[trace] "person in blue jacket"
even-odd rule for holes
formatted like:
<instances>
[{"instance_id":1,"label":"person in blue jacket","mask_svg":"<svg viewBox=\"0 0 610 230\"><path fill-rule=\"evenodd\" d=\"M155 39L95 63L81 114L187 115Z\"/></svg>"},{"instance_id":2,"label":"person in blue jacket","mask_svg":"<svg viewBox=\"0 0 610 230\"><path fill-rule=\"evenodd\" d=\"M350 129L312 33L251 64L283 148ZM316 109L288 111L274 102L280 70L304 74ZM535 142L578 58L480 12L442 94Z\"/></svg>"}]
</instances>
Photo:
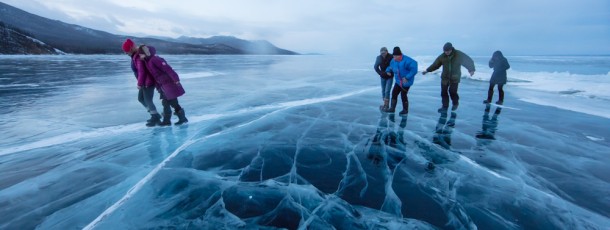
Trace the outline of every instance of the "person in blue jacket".
<instances>
[{"instance_id":1,"label":"person in blue jacket","mask_svg":"<svg viewBox=\"0 0 610 230\"><path fill-rule=\"evenodd\" d=\"M394 47L392 55L394 56L390 64L386 70L389 73L393 73L395 84L392 91L391 104L390 108L386 109L385 112L394 113L397 103L397 97L400 93L402 102L403 109L398 115L404 115L408 114L408 110L409 104L407 95L410 88L414 82L414 77L418 70L418 66L416 61L411 58L407 56L402 54L400 47Z\"/></svg>"}]
</instances>

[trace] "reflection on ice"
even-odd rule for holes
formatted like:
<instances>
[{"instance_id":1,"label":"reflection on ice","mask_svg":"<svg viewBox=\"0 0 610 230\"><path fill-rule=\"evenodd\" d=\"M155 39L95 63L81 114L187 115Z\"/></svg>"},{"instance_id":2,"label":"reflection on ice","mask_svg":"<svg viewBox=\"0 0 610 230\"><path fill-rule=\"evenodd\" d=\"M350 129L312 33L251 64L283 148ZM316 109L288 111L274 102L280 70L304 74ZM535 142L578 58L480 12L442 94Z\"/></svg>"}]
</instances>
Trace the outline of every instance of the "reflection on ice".
<instances>
[{"instance_id":1,"label":"reflection on ice","mask_svg":"<svg viewBox=\"0 0 610 230\"><path fill-rule=\"evenodd\" d=\"M438 144L447 149L449 149L451 145L451 137L453 130L455 127L455 123L457 116L457 112L453 111L450 112L451 115L449 119L447 119L449 111L445 110L440 112L440 116L435 130L435 135L433 138L433 143Z\"/></svg>"},{"instance_id":2,"label":"reflection on ice","mask_svg":"<svg viewBox=\"0 0 610 230\"><path fill-rule=\"evenodd\" d=\"M487 140L495 140L495 134L497 130L498 124L498 117L502 111L502 107L497 107L491 117L491 119L489 114L491 109L491 105L487 103L483 117L482 124L482 130L477 132L476 136L478 143L478 145L482 145L486 144Z\"/></svg>"}]
</instances>

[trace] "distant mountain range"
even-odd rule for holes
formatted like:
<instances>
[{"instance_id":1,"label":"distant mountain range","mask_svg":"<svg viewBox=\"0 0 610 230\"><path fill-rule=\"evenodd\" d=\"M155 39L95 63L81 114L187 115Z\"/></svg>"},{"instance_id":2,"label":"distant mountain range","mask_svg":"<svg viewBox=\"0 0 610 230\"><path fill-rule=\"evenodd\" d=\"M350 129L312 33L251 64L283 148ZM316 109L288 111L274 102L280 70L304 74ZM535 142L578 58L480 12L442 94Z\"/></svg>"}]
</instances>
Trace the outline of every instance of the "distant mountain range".
<instances>
[{"instance_id":1,"label":"distant mountain range","mask_svg":"<svg viewBox=\"0 0 610 230\"><path fill-rule=\"evenodd\" d=\"M4 24L3 22L0 22L0 54L60 54L57 50L50 46L34 38L28 33Z\"/></svg>"},{"instance_id":2,"label":"distant mountain range","mask_svg":"<svg viewBox=\"0 0 610 230\"><path fill-rule=\"evenodd\" d=\"M78 54L122 54L121 45L128 36L118 35L109 33L38 16L0 2L0 54L61 54L65 53ZM250 41L228 36L216 36L208 38L181 37L176 39L159 37L155 38L147 37L128 37L138 44L146 44L154 46L159 53L170 54L261 54L284 55L296 55L296 52L279 48L266 41Z\"/></svg>"}]
</instances>

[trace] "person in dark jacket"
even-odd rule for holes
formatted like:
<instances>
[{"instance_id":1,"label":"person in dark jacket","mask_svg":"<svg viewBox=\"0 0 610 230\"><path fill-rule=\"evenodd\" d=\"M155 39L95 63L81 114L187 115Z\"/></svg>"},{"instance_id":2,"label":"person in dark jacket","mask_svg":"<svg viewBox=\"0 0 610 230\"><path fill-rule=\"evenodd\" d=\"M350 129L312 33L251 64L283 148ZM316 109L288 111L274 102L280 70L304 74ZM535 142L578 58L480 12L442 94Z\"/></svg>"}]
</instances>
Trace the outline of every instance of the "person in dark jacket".
<instances>
[{"instance_id":1,"label":"person in dark jacket","mask_svg":"<svg viewBox=\"0 0 610 230\"><path fill-rule=\"evenodd\" d=\"M445 111L448 109L449 101L449 97L451 97L452 105L452 110L456 110L459 104L458 85L461 78L461 66L464 66L472 77L475 71L474 61L469 56L453 47L451 43L447 42L443 47L444 53L438 56L434 62L426 70L421 73L424 74L434 71L441 67L443 67L441 75L441 88L442 106L439 110L439 112Z\"/></svg>"},{"instance_id":2,"label":"person in dark jacket","mask_svg":"<svg viewBox=\"0 0 610 230\"><path fill-rule=\"evenodd\" d=\"M392 88L393 79L391 73L389 74L385 71L390 64L390 62L392 59L392 55L388 54L388 51L386 47L382 47L380 50L380 55L376 59L374 66L374 70L376 71L380 78L381 84L381 90L383 102L383 105L380 106L380 110L383 111L387 110L389 108L390 92Z\"/></svg>"},{"instance_id":3,"label":"person in dark jacket","mask_svg":"<svg viewBox=\"0 0 610 230\"><path fill-rule=\"evenodd\" d=\"M141 60L143 60L147 69L155 81L161 97L163 108L163 121L158 125L163 126L171 125L171 115L172 115L170 106L174 108L174 114L180 119L174 125L181 125L188 122L188 119L186 118L184 109L179 104L178 97L184 95L185 91L182 86L178 75L164 59L156 55L156 51L154 47L150 46L141 45L138 50Z\"/></svg>"},{"instance_id":4,"label":"person in dark jacket","mask_svg":"<svg viewBox=\"0 0 610 230\"><path fill-rule=\"evenodd\" d=\"M410 88L414 82L414 76L417 74L418 68L417 62L411 58L407 56L402 54L400 47L394 47L392 55L393 55L393 58L386 70L386 72L390 73L394 76L395 80L395 84L392 91L392 98L390 108L385 110L385 112L394 113L397 103L399 93L401 96L403 110L398 115L407 115L409 106L408 97L407 95Z\"/></svg>"},{"instance_id":5,"label":"person in dark jacket","mask_svg":"<svg viewBox=\"0 0 610 230\"><path fill-rule=\"evenodd\" d=\"M490 84L489 86L487 99L482 102L486 104L491 103L494 92L493 88L496 84L498 89L499 94L499 98L496 104L503 105L504 95L503 86L507 81L507 70L510 66L507 60L500 51L495 51L492 56L489 62L489 67L494 69L494 70L490 79Z\"/></svg>"},{"instance_id":6,"label":"person in dark jacket","mask_svg":"<svg viewBox=\"0 0 610 230\"><path fill-rule=\"evenodd\" d=\"M135 44L131 39L126 39L122 46L122 50L131 57L131 67L133 71L137 81L138 95L138 100L147 110L151 114L151 118L147 121L146 126L151 127L159 124L161 117L158 113L154 104L153 100L155 87L155 83L149 73L144 66L145 65L141 59L138 53L138 49Z\"/></svg>"}]
</instances>

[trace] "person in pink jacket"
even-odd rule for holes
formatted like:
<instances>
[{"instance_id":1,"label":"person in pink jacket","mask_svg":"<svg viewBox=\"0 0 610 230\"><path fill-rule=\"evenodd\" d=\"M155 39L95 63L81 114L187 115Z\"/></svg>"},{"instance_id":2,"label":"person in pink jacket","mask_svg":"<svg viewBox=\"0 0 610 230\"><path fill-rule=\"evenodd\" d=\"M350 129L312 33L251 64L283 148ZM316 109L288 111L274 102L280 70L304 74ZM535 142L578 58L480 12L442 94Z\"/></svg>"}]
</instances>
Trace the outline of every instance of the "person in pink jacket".
<instances>
[{"instance_id":1,"label":"person in pink jacket","mask_svg":"<svg viewBox=\"0 0 610 230\"><path fill-rule=\"evenodd\" d=\"M126 39L122 46L124 52L131 57L131 67L137 81L138 95L138 100L147 110L150 114L151 118L147 121L146 126L151 127L158 125L160 122L161 117L158 113L154 104L153 101L155 86L155 82L150 74L146 69L143 62L140 58L140 56L138 53L138 48L135 44L131 39Z\"/></svg>"},{"instance_id":2,"label":"person in pink jacket","mask_svg":"<svg viewBox=\"0 0 610 230\"><path fill-rule=\"evenodd\" d=\"M186 118L184 109L179 105L178 98L186 93L180 82L179 76L167 63L164 59L156 55L156 51L154 47L151 46L141 45L138 49L140 57L146 67L146 68L153 78L157 86L157 88L161 96L163 108L163 120L159 125L164 126L171 125L171 115L172 115L170 106L174 108L174 114L178 116L179 120L174 125L181 125L188 122L188 119Z\"/></svg>"}]
</instances>

